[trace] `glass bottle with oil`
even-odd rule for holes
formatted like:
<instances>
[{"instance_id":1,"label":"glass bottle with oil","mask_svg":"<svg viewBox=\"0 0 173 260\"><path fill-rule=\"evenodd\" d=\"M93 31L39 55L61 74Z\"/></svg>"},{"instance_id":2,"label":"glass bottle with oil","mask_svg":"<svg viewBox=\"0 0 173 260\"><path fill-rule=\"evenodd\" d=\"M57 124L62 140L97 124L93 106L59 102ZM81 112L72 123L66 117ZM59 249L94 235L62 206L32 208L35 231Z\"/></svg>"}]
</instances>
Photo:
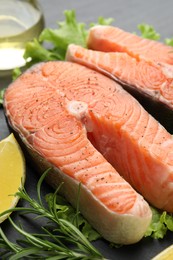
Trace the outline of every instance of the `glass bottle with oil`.
<instances>
[{"instance_id":1,"label":"glass bottle with oil","mask_svg":"<svg viewBox=\"0 0 173 260\"><path fill-rule=\"evenodd\" d=\"M26 42L31 40L36 37L38 37L44 26L44 18L38 1L34 0L0 0L0 76L8 75L11 70L17 67L21 67L25 65L25 61L23 57Z\"/></svg>"}]
</instances>

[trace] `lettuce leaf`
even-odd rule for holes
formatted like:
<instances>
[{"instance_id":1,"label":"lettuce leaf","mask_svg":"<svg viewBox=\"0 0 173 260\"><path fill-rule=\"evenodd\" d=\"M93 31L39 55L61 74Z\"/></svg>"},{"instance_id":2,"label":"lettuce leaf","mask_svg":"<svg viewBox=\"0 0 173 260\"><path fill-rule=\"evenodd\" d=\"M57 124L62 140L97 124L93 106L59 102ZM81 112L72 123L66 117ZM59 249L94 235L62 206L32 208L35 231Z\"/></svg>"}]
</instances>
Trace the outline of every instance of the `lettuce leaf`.
<instances>
[{"instance_id":1,"label":"lettuce leaf","mask_svg":"<svg viewBox=\"0 0 173 260\"><path fill-rule=\"evenodd\" d=\"M12 79L13 81L17 78L22 74L22 72L20 68L15 68L12 73Z\"/></svg>"},{"instance_id":2,"label":"lettuce leaf","mask_svg":"<svg viewBox=\"0 0 173 260\"><path fill-rule=\"evenodd\" d=\"M114 20L111 18L106 19L100 16L97 23L92 23L88 26L84 23L79 23L76 18L76 14L74 10L67 10L63 12L65 16L65 21L58 22L58 29L45 28L40 35L38 39L34 39L34 41L27 43L24 56L25 60L29 60L26 65L30 66L35 63L43 61L58 60L64 60L67 48L69 44L73 43L81 46L86 47L87 44L88 28L97 24L108 25ZM49 45L47 46L44 45Z\"/></svg>"},{"instance_id":3,"label":"lettuce leaf","mask_svg":"<svg viewBox=\"0 0 173 260\"><path fill-rule=\"evenodd\" d=\"M151 206L150 205L152 212L152 220L150 225L148 229L145 234L145 237L147 237L149 236L155 239L162 239L166 234L168 230L171 231L173 231L173 215L168 213L165 211L161 211Z\"/></svg>"},{"instance_id":4,"label":"lettuce leaf","mask_svg":"<svg viewBox=\"0 0 173 260\"><path fill-rule=\"evenodd\" d=\"M0 90L0 105L4 104L3 103L3 98L5 90L5 88L4 88Z\"/></svg>"},{"instance_id":5,"label":"lettuce leaf","mask_svg":"<svg viewBox=\"0 0 173 260\"><path fill-rule=\"evenodd\" d=\"M99 17L98 18L98 22L96 23L90 23L90 27L92 27L98 25L109 25L115 20L112 18L105 18L101 16Z\"/></svg>"},{"instance_id":6,"label":"lettuce leaf","mask_svg":"<svg viewBox=\"0 0 173 260\"><path fill-rule=\"evenodd\" d=\"M165 44L170 45L168 46L173 46L173 38L166 38L165 40Z\"/></svg>"},{"instance_id":7,"label":"lettuce leaf","mask_svg":"<svg viewBox=\"0 0 173 260\"><path fill-rule=\"evenodd\" d=\"M154 27L148 24L144 23L140 24L136 27L139 29L141 35L140 36L147 39L154 40L160 40L160 34L155 31ZM173 46L173 38L168 38L164 39L164 42L166 45Z\"/></svg>"},{"instance_id":8,"label":"lettuce leaf","mask_svg":"<svg viewBox=\"0 0 173 260\"><path fill-rule=\"evenodd\" d=\"M40 42L46 41L51 42L57 50L58 51L60 51L61 55L66 52L67 46L71 43L77 44L86 47L86 40L87 34L86 25L83 23L78 23L76 19L76 15L74 10L71 11L67 10L64 12L65 16L65 21L61 22L58 23L59 28L57 29L52 29L46 28L41 34L39 38Z\"/></svg>"},{"instance_id":9,"label":"lettuce leaf","mask_svg":"<svg viewBox=\"0 0 173 260\"><path fill-rule=\"evenodd\" d=\"M29 67L34 64L40 62L45 61L56 60L61 60L62 58L62 57L59 52L55 52L54 50L49 50L44 47L39 40L40 39L35 39L32 41L27 43L25 50L24 57L25 58L27 62L27 66Z\"/></svg>"},{"instance_id":10,"label":"lettuce leaf","mask_svg":"<svg viewBox=\"0 0 173 260\"><path fill-rule=\"evenodd\" d=\"M145 23L141 24L140 23L137 27L139 30L141 34L141 37L146 38L152 40L159 40L160 38L160 34L158 34L152 26Z\"/></svg>"},{"instance_id":11,"label":"lettuce leaf","mask_svg":"<svg viewBox=\"0 0 173 260\"><path fill-rule=\"evenodd\" d=\"M56 200L56 204L57 216L62 219L64 219L68 221L77 227L89 241L93 241L98 239L101 238L101 235L94 229L92 227L84 218L79 212L77 215L76 211L62 196L58 195L57 194ZM53 200L54 194L52 193L48 193L45 198L48 204L49 203L53 204Z\"/></svg>"}]
</instances>

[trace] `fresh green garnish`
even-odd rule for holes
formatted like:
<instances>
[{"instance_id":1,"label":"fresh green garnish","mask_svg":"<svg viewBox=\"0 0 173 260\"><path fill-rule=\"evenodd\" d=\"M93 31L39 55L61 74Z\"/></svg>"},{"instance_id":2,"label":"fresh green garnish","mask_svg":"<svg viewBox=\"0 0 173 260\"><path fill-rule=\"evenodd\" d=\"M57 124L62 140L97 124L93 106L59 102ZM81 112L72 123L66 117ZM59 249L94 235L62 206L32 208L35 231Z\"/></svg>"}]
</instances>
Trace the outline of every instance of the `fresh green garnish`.
<instances>
[{"instance_id":1,"label":"fresh green garnish","mask_svg":"<svg viewBox=\"0 0 173 260\"><path fill-rule=\"evenodd\" d=\"M27 43L25 51L24 58L26 58L26 59L31 57L32 60L28 62L29 66L30 66L35 63L43 61L57 60L61 60L62 59L61 54L54 49L49 50L44 47L38 39L34 39L33 41Z\"/></svg>"},{"instance_id":2,"label":"fresh green garnish","mask_svg":"<svg viewBox=\"0 0 173 260\"><path fill-rule=\"evenodd\" d=\"M141 24L140 23L137 27L139 30L141 34L141 37L148 39L158 41L156 40L160 40L160 34L155 31L154 27L145 23ZM164 39L164 42L166 45L173 46L173 38L168 38Z\"/></svg>"},{"instance_id":3,"label":"fresh green garnish","mask_svg":"<svg viewBox=\"0 0 173 260\"><path fill-rule=\"evenodd\" d=\"M166 44L170 46L173 46L173 38L166 38L165 41Z\"/></svg>"},{"instance_id":4,"label":"fresh green garnish","mask_svg":"<svg viewBox=\"0 0 173 260\"><path fill-rule=\"evenodd\" d=\"M141 34L141 37L146 38L152 40L159 40L160 38L160 34L158 34L152 26L144 23L143 24L139 24L137 27L139 30Z\"/></svg>"},{"instance_id":5,"label":"fresh green garnish","mask_svg":"<svg viewBox=\"0 0 173 260\"><path fill-rule=\"evenodd\" d=\"M148 229L145 234L145 237L149 236L156 239L163 238L166 234L168 230L173 231L173 215L168 213L165 211L159 211L159 210L152 207L151 206L152 214L152 221Z\"/></svg>"},{"instance_id":6,"label":"fresh green garnish","mask_svg":"<svg viewBox=\"0 0 173 260\"><path fill-rule=\"evenodd\" d=\"M3 98L5 90L6 89L1 89L0 92L0 105L4 104L3 103Z\"/></svg>"},{"instance_id":7,"label":"fresh green garnish","mask_svg":"<svg viewBox=\"0 0 173 260\"><path fill-rule=\"evenodd\" d=\"M76 14L74 10L66 10L64 13L65 17L65 21L57 23L58 27L57 29L45 28L40 35L39 39L35 39L34 41L27 43L25 53L24 55L25 59L32 58L32 59L28 64L29 66L33 64L41 61L58 60L64 60L67 48L70 43L73 43L85 47L87 42L86 40L88 35L88 30L87 25L83 23L79 23L76 18ZM108 25L114 20L111 18L106 19L100 16L97 23L91 23L89 27L98 24L102 24ZM50 48L46 48L43 46L47 44L50 45Z\"/></svg>"},{"instance_id":8,"label":"fresh green garnish","mask_svg":"<svg viewBox=\"0 0 173 260\"><path fill-rule=\"evenodd\" d=\"M61 188L61 184L53 194L49 194L46 196L46 200L43 201L41 194L41 185L48 171L48 169L40 178L37 185L37 200L30 197L24 188L19 189L16 195L27 203L28 206L22 207L16 207L2 213L1 215L11 212L16 211L21 214L31 214L32 218L32 221L37 223L37 220L40 219L41 223L45 223L45 225L40 227L40 233L30 233L24 229L21 225L17 225L10 217L8 218L10 223L13 227L20 235L20 240L16 241L16 243L10 241L5 234L2 228L0 226L0 246L1 250L0 254L0 258L12 260L17 259L39 259L75 259L88 260L92 259L94 260L105 259L97 249L91 244L89 240L94 240L101 236L91 227L78 211L75 212L73 209L58 193ZM80 192L79 193L79 200L80 198ZM80 191L80 185L78 190Z\"/></svg>"},{"instance_id":9,"label":"fresh green garnish","mask_svg":"<svg viewBox=\"0 0 173 260\"><path fill-rule=\"evenodd\" d=\"M15 68L12 73L12 79L14 80L18 78L21 74L22 72L20 68Z\"/></svg>"},{"instance_id":10,"label":"fresh green garnish","mask_svg":"<svg viewBox=\"0 0 173 260\"><path fill-rule=\"evenodd\" d=\"M98 25L109 25L115 20L112 18L105 18L101 16L98 18L98 22L96 23L90 23L90 27L92 27Z\"/></svg>"},{"instance_id":11,"label":"fresh green garnish","mask_svg":"<svg viewBox=\"0 0 173 260\"><path fill-rule=\"evenodd\" d=\"M39 38L40 42L46 41L51 42L62 56L64 58L65 53L67 48L70 43L73 43L86 47L86 39L87 35L86 24L77 22L76 17L75 11L73 9L72 11L66 10L64 13L65 17L65 21L62 22L58 22L59 29L44 29Z\"/></svg>"}]
</instances>

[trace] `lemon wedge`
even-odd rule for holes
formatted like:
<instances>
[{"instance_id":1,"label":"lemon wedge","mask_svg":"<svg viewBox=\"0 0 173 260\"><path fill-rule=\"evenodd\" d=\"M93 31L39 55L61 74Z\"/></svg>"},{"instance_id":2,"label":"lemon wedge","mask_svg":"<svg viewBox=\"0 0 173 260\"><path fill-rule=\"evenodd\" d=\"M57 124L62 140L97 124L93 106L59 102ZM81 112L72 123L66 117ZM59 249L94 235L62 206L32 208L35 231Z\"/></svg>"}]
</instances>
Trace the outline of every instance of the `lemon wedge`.
<instances>
[{"instance_id":1,"label":"lemon wedge","mask_svg":"<svg viewBox=\"0 0 173 260\"><path fill-rule=\"evenodd\" d=\"M172 245L168 247L161 252L153 258L151 259L154 260L172 260L173 258L173 245Z\"/></svg>"},{"instance_id":2,"label":"lemon wedge","mask_svg":"<svg viewBox=\"0 0 173 260\"><path fill-rule=\"evenodd\" d=\"M25 179L25 160L21 149L13 134L10 134L8 137L0 141L0 214L5 211L15 206L16 206L17 203L19 199L15 194L18 190L24 183ZM1 223L7 218L10 213L0 217L0 223Z\"/></svg>"}]
</instances>

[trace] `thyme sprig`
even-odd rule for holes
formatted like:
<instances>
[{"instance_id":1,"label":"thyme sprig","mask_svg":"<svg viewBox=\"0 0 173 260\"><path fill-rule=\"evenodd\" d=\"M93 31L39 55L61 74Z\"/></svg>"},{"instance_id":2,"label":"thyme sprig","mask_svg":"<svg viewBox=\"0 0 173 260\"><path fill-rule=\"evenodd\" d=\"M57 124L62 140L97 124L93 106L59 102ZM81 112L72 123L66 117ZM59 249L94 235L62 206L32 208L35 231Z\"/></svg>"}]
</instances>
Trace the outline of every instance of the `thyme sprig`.
<instances>
[{"instance_id":1,"label":"thyme sprig","mask_svg":"<svg viewBox=\"0 0 173 260\"><path fill-rule=\"evenodd\" d=\"M16 231L20 234L21 238L15 242L11 242L0 226L0 258L12 260L21 259L45 259L49 260L60 259L70 259L68 260L79 259L85 260L94 259L105 259L99 251L94 247L86 236L86 235L81 232L81 223L86 224L85 220L81 222L82 216L81 216L77 206L77 211L72 213L72 207L63 204L59 205L57 201L58 198L64 199L57 194L63 184L60 185L55 192L47 195L45 200L43 201L41 194L41 189L42 183L48 171L46 171L40 178L37 184L37 199L34 199L29 196L24 187L20 188L16 194L30 206L16 207L8 210L0 214L0 216L17 210L22 216L26 214L34 214L33 220L44 219L46 225L40 228L40 233L31 233L24 229L22 225L18 225L13 221L11 217L7 217L10 223ZM87 222L87 227L90 232L93 233L95 238L99 237L96 231L93 230ZM79 188L79 192L78 196L80 196L80 185ZM77 203L79 203L79 199L78 197Z\"/></svg>"}]
</instances>

